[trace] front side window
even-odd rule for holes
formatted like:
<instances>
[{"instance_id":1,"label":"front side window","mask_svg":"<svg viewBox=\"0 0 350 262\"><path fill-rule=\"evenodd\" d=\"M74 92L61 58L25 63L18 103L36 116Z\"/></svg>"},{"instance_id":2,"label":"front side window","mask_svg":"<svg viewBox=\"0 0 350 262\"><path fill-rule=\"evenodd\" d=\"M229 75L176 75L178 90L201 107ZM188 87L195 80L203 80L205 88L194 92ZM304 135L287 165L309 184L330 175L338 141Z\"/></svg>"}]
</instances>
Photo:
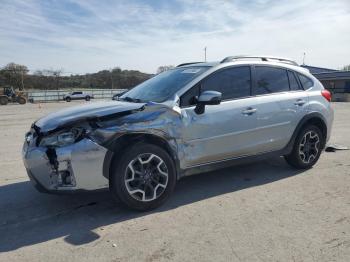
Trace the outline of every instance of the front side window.
<instances>
[{"instance_id":1,"label":"front side window","mask_svg":"<svg viewBox=\"0 0 350 262\"><path fill-rule=\"evenodd\" d=\"M242 67L234 67L215 72L190 89L185 94L181 96L180 101L180 105L183 107L195 105L196 101L195 97L200 95L201 92L206 91L217 91L222 93L222 100L235 99L250 96L251 92L251 74L249 66L244 66Z\"/></svg>"},{"instance_id":2,"label":"front side window","mask_svg":"<svg viewBox=\"0 0 350 262\"><path fill-rule=\"evenodd\" d=\"M300 81L302 85L305 90L313 86L313 81L309 78L301 74L298 74Z\"/></svg>"},{"instance_id":3,"label":"front side window","mask_svg":"<svg viewBox=\"0 0 350 262\"><path fill-rule=\"evenodd\" d=\"M253 95L258 95L274 93L279 92L289 91L289 83L288 79L287 72L285 69L273 67L263 66L256 66L255 70L256 74L256 82L257 84L253 91Z\"/></svg>"},{"instance_id":4,"label":"front side window","mask_svg":"<svg viewBox=\"0 0 350 262\"><path fill-rule=\"evenodd\" d=\"M139 102L146 102L150 101L157 102L163 102L172 97L178 91L195 78L203 73L211 67L205 66L194 66L192 67L181 67L172 69L159 74L144 82L138 85L121 96L119 99L123 100Z\"/></svg>"},{"instance_id":5,"label":"front side window","mask_svg":"<svg viewBox=\"0 0 350 262\"><path fill-rule=\"evenodd\" d=\"M214 73L203 81L201 84L201 92L210 90L215 91L222 93L222 100L236 99L239 98L250 96L251 92L251 81L250 66L244 66L242 67L234 67L222 70Z\"/></svg>"}]
</instances>

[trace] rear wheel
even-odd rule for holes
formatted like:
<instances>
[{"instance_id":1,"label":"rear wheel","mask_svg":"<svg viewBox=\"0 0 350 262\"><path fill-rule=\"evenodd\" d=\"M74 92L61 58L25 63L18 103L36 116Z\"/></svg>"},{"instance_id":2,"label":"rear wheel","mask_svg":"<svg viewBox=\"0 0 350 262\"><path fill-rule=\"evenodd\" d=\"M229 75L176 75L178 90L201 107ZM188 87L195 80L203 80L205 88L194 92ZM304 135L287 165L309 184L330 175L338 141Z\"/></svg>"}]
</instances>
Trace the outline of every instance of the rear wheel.
<instances>
[{"instance_id":1,"label":"rear wheel","mask_svg":"<svg viewBox=\"0 0 350 262\"><path fill-rule=\"evenodd\" d=\"M23 97L19 96L18 98L17 96L17 102L20 104L26 104L26 99Z\"/></svg>"},{"instance_id":2,"label":"rear wheel","mask_svg":"<svg viewBox=\"0 0 350 262\"><path fill-rule=\"evenodd\" d=\"M90 96L86 96L85 99L86 101L90 101Z\"/></svg>"},{"instance_id":3,"label":"rear wheel","mask_svg":"<svg viewBox=\"0 0 350 262\"><path fill-rule=\"evenodd\" d=\"M166 151L159 147L154 145L138 143L125 152L118 163L115 163L110 179L110 190L114 197L121 200L124 204L133 209L143 211L153 209L159 206L166 201L173 191L176 183L176 175L174 162Z\"/></svg>"},{"instance_id":4,"label":"rear wheel","mask_svg":"<svg viewBox=\"0 0 350 262\"><path fill-rule=\"evenodd\" d=\"M0 105L7 105L8 103L8 98L5 96L1 96L0 99Z\"/></svg>"},{"instance_id":5,"label":"rear wheel","mask_svg":"<svg viewBox=\"0 0 350 262\"><path fill-rule=\"evenodd\" d=\"M70 97L66 97L65 100L66 102L70 102L71 100L71 98Z\"/></svg>"},{"instance_id":6,"label":"rear wheel","mask_svg":"<svg viewBox=\"0 0 350 262\"><path fill-rule=\"evenodd\" d=\"M301 169L305 169L310 168L317 162L319 158L324 144L324 140L323 135L319 128L313 125L309 125L302 129L298 135L295 141L292 152L289 155L285 156L286 161L292 166Z\"/></svg>"}]
</instances>

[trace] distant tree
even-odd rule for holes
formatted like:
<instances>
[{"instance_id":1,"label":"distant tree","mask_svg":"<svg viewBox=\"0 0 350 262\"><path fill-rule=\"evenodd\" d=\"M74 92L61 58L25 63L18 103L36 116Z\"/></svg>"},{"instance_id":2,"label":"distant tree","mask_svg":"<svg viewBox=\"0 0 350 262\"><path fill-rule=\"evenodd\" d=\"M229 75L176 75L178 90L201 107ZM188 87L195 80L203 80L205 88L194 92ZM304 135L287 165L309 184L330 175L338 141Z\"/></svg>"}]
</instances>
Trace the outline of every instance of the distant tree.
<instances>
[{"instance_id":1,"label":"distant tree","mask_svg":"<svg viewBox=\"0 0 350 262\"><path fill-rule=\"evenodd\" d=\"M54 79L55 87L58 91L59 87L59 83L62 72L63 74L63 69L58 69L50 71L52 72L52 75Z\"/></svg>"},{"instance_id":2,"label":"distant tree","mask_svg":"<svg viewBox=\"0 0 350 262\"><path fill-rule=\"evenodd\" d=\"M340 70L349 71L350 71L350 64L345 66Z\"/></svg>"},{"instance_id":3,"label":"distant tree","mask_svg":"<svg viewBox=\"0 0 350 262\"><path fill-rule=\"evenodd\" d=\"M43 90L56 89L88 88L96 88L107 89L112 87L116 89L129 89L150 78L152 75L133 70L123 70L118 67L113 68L109 70L103 70L96 73L84 74L80 75L72 74L68 76L63 76L63 69L48 69L38 70L31 74L28 74L28 69L24 66L22 68L15 64L12 63L0 69L0 86L5 85L12 85L17 88L23 89L24 84L21 80L25 79L25 83L26 89L39 89ZM23 73L23 79L22 76L22 71Z\"/></svg>"},{"instance_id":4,"label":"distant tree","mask_svg":"<svg viewBox=\"0 0 350 262\"><path fill-rule=\"evenodd\" d=\"M166 65L164 66L159 66L157 70L157 74L158 74L171 69L175 67L172 65Z\"/></svg>"},{"instance_id":5,"label":"distant tree","mask_svg":"<svg viewBox=\"0 0 350 262\"><path fill-rule=\"evenodd\" d=\"M44 89L54 89L58 90L59 88L61 77L62 72L63 74L63 69L47 69L40 71L36 71L37 75L43 80L46 81L46 88Z\"/></svg>"},{"instance_id":6,"label":"distant tree","mask_svg":"<svg viewBox=\"0 0 350 262\"><path fill-rule=\"evenodd\" d=\"M24 81L25 77L29 71L27 67L23 65L13 63L9 63L1 69L1 74L7 84L11 85L20 90L24 90Z\"/></svg>"},{"instance_id":7,"label":"distant tree","mask_svg":"<svg viewBox=\"0 0 350 262\"><path fill-rule=\"evenodd\" d=\"M7 81L7 78L5 76L5 71L0 69L0 88L2 85L6 85Z\"/></svg>"}]
</instances>

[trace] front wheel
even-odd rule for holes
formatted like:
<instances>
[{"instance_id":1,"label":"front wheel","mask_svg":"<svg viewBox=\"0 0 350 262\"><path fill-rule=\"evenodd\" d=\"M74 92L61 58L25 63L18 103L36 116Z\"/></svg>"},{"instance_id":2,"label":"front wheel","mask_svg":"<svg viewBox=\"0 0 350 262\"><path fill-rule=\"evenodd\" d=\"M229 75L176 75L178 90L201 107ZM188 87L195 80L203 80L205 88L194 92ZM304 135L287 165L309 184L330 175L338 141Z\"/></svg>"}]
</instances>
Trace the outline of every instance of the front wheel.
<instances>
[{"instance_id":1,"label":"front wheel","mask_svg":"<svg viewBox=\"0 0 350 262\"><path fill-rule=\"evenodd\" d=\"M5 96L0 96L0 105L7 105L8 103L8 98Z\"/></svg>"},{"instance_id":2,"label":"front wheel","mask_svg":"<svg viewBox=\"0 0 350 262\"><path fill-rule=\"evenodd\" d=\"M121 200L124 204L133 209L143 211L153 209L159 206L166 201L173 191L176 183L176 174L174 162L167 152L161 148L157 146L149 144L138 143L126 151L118 162L114 163L113 170L110 177L110 190L114 197Z\"/></svg>"},{"instance_id":3,"label":"front wheel","mask_svg":"<svg viewBox=\"0 0 350 262\"><path fill-rule=\"evenodd\" d=\"M302 129L298 135L295 141L292 152L288 155L285 156L286 161L292 166L299 169L304 169L311 168L318 160L320 156L321 152L323 148L324 142L323 134L319 128L313 125L309 125Z\"/></svg>"},{"instance_id":4,"label":"front wheel","mask_svg":"<svg viewBox=\"0 0 350 262\"><path fill-rule=\"evenodd\" d=\"M90 96L86 96L85 99L86 101L90 101Z\"/></svg>"},{"instance_id":5,"label":"front wheel","mask_svg":"<svg viewBox=\"0 0 350 262\"><path fill-rule=\"evenodd\" d=\"M66 102L70 102L71 100L71 98L70 97L66 97L65 100Z\"/></svg>"}]
</instances>

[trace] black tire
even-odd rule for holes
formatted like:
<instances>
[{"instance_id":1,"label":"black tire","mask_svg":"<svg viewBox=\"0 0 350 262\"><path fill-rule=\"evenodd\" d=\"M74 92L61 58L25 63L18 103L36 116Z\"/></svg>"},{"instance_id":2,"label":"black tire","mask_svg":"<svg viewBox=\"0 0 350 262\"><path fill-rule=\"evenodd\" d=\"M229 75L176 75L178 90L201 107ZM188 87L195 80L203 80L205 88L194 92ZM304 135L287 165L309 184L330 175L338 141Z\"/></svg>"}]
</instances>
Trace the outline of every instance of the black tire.
<instances>
[{"instance_id":1,"label":"black tire","mask_svg":"<svg viewBox=\"0 0 350 262\"><path fill-rule=\"evenodd\" d=\"M85 99L86 101L90 101L90 96L86 96Z\"/></svg>"},{"instance_id":2,"label":"black tire","mask_svg":"<svg viewBox=\"0 0 350 262\"><path fill-rule=\"evenodd\" d=\"M324 147L325 142L323 134L320 129L316 126L312 125L308 125L301 130L296 138L294 143L292 152L288 155L284 156L287 163L294 167L298 169L307 169L312 167L317 162ZM306 146L305 143L309 137L310 142L310 146ZM317 140L316 135L318 138L318 142L313 142ZM310 134L314 137L311 139ZM315 151L317 147L317 152ZM308 152L310 153L305 153Z\"/></svg>"},{"instance_id":3,"label":"black tire","mask_svg":"<svg viewBox=\"0 0 350 262\"><path fill-rule=\"evenodd\" d=\"M5 96L1 96L0 99L0 105L7 105L8 103L8 98Z\"/></svg>"},{"instance_id":4,"label":"black tire","mask_svg":"<svg viewBox=\"0 0 350 262\"><path fill-rule=\"evenodd\" d=\"M23 97L19 96L18 98L17 96L17 102L22 105L25 104L26 104L26 99Z\"/></svg>"},{"instance_id":5,"label":"black tire","mask_svg":"<svg viewBox=\"0 0 350 262\"><path fill-rule=\"evenodd\" d=\"M115 199L119 200L129 208L141 211L151 210L160 206L167 200L175 188L176 182L176 174L174 162L167 152L163 149L155 145L142 143L137 143L123 153L121 158L113 163L112 170L110 176L109 185L110 191ZM131 162L139 156L148 156L149 154L157 156L149 159L163 160L162 165L163 170L166 170L167 174L167 182L165 186L161 188L160 193L159 190L159 185L151 187L158 189L158 190L153 190L154 196L159 192L159 196L153 200L145 201L136 198L141 196L136 193L133 195L129 193L128 188L126 184L132 182L127 182L128 172L130 172L129 165ZM136 184L141 184L140 187L144 186L143 191L143 197L147 196L147 186L145 186L141 180L141 175L136 175L139 176ZM143 175L147 174L148 167L145 171L142 166ZM159 172L157 181L159 181L162 175ZM160 164L156 167L159 168ZM163 162L166 167L163 166ZM156 172L158 170L152 170ZM155 182L153 181L149 183Z\"/></svg>"},{"instance_id":6,"label":"black tire","mask_svg":"<svg viewBox=\"0 0 350 262\"><path fill-rule=\"evenodd\" d=\"M67 102L71 102L71 98L70 97L66 97L65 100Z\"/></svg>"}]
</instances>

